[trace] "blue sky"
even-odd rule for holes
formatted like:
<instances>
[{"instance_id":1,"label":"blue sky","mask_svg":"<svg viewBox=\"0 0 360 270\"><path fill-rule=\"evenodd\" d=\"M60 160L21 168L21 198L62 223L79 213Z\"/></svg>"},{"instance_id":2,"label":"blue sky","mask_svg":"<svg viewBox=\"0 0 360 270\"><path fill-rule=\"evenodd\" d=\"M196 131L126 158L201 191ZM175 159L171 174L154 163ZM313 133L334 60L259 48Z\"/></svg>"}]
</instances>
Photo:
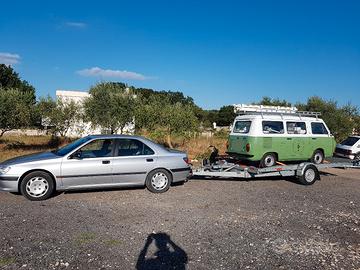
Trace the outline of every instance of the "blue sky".
<instances>
[{"instance_id":1,"label":"blue sky","mask_svg":"<svg viewBox=\"0 0 360 270\"><path fill-rule=\"evenodd\" d=\"M306 100L308 96L317 95L344 104L348 102L360 106L360 1L276 1L155 1L13 1L2 1L0 21L0 62L11 64L19 74L37 88L37 96L54 95L56 89L86 90L98 81L121 81L137 87L145 87L160 90L178 90L194 98L196 103L205 108L217 108L227 104L252 102L267 96L283 98L293 102Z\"/></svg>"}]
</instances>

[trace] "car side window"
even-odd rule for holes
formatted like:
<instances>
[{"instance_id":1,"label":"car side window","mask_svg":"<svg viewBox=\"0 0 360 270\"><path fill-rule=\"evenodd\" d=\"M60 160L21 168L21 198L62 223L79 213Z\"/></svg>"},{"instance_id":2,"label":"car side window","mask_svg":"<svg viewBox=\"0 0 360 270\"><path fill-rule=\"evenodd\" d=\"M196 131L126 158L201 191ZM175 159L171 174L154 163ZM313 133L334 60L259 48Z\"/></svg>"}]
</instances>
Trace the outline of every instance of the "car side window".
<instances>
[{"instance_id":1,"label":"car side window","mask_svg":"<svg viewBox=\"0 0 360 270\"><path fill-rule=\"evenodd\" d=\"M287 133L290 134L305 134L307 133L306 126L305 122L286 122L287 129Z\"/></svg>"},{"instance_id":2,"label":"car side window","mask_svg":"<svg viewBox=\"0 0 360 270\"><path fill-rule=\"evenodd\" d=\"M153 155L154 151L149 147L140 141L139 140L131 139L118 139L118 143L117 150L115 154L115 155L120 156L132 156L149 155Z\"/></svg>"},{"instance_id":3,"label":"car side window","mask_svg":"<svg viewBox=\"0 0 360 270\"><path fill-rule=\"evenodd\" d=\"M98 139L100 140L95 140L82 147L79 152L81 153L81 158L85 159L86 158L108 157L112 156L113 140L109 139Z\"/></svg>"},{"instance_id":4,"label":"car side window","mask_svg":"<svg viewBox=\"0 0 360 270\"><path fill-rule=\"evenodd\" d=\"M284 132L284 125L282 121L263 121L262 123L263 129L263 133L266 134L283 134Z\"/></svg>"},{"instance_id":5,"label":"car side window","mask_svg":"<svg viewBox=\"0 0 360 270\"><path fill-rule=\"evenodd\" d=\"M328 134L328 132L323 123L312 122L311 125L312 130L312 134L318 134L316 135L323 134Z\"/></svg>"}]
</instances>

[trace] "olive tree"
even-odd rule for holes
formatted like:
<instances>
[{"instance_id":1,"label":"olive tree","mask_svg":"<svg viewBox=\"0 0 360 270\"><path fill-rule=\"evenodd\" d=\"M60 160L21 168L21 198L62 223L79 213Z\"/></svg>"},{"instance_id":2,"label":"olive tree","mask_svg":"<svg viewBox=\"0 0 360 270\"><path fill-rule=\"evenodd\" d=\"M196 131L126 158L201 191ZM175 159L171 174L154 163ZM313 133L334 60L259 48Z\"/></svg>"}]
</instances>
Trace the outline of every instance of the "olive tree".
<instances>
[{"instance_id":1,"label":"olive tree","mask_svg":"<svg viewBox=\"0 0 360 270\"><path fill-rule=\"evenodd\" d=\"M0 137L10 130L22 128L28 126L31 119L31 115L33 111L32 105L28 102L32 94L28 92L23 92L17 89L6 89L6 91L0 88Z\"/></svg>"},{"instance_id":2,"label":"olive tree","mask_svg":"<svg viewBox=\"0 0 360 270\"><path fill-rule=\"evenodd\" d=\"M90 95L84 102L84 121L90 121L93 127L100 127L103 129L109 130L111 134L115 133L120 130L122 134L125 127L134 120L136 103L137 101L134 94L127 88L125 84L105 82L106 83L100 83L92 87L89 91Z\"/></svg>"},{"instance_id":3,"label":"olive tree","mask_svg":"<svg viewBox=\"0 0 360 270\"><path fill-rule=\"evenodd\" d=\"M65 137L68 131L74 124L74 123L80 119L80 113L81 109L77 103L72 100L65 100L59 99L55 100L50 97L45 98L41 98L37 105L38 111L41 117L43 122L47 122L45 124L51 127L52 135L60 135L61 137Z\"/></svg>"},{"instance_id":4,"label":"olive tree","mask_svg":"<svg viewBox=\"0 0 360 270\"><path fill-rule=\"evenodd\" d=\"M159 131L163 132L165 135L167 144L172 148L173 147L172 140L173 135L188 135L197 130L199 124L194 112L194 107L190 104L185 104L178 102L174 103L173 104L169 98L154 95L144 100L141 100L137 109L136 118L136 124L137 128L143 128L150 132Z\"/></svg>"},{"instance_id":5,"label":"olive tree","mask_svg":"<svg viewBox=\"0 0 360 270\"><path fill-rule=\"evenodd\" d=\"M327 125L332 132L338 142L344 139L348 136L353 133L354 129L356 129L356 119L358 119L358 110L356 106L349 104L343 106L339 106L336 101L329 100L328 101L316 96L309 98L306 104L296 104L297 108L301 110L321 112L321 116L327 124Z\"/></svg>"}]
</instances>

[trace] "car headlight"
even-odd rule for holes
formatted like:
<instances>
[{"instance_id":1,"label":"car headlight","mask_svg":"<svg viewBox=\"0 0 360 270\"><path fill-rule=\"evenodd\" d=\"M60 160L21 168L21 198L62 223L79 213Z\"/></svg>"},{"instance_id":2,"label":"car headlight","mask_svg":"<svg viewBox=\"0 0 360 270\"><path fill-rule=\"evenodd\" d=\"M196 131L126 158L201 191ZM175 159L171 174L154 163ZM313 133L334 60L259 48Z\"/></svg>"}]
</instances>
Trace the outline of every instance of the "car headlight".
<instances>
[{"instance_id":1,"label":"car headlight","mask_svg":"<svg viewBox=\"0 0 360 270\"><path fill-rule=\"evenodd\" d=\"M5 174L9 171L11 167L7 166L0 166L0 174Z\"/></svg>"}]
</instances>

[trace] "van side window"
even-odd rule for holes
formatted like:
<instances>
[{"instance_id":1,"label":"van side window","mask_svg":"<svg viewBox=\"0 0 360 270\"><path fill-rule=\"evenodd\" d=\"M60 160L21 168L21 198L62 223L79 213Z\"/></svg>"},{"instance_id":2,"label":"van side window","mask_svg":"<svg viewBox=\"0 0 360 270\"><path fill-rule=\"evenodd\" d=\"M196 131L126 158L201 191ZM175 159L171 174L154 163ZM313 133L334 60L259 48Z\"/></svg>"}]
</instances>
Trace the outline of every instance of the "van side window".
<instances>
[{"instance_id":1,"label":"van side window","mask_svg":"<svg viewBox=\"0 0 360 270\"><path fill-rule=\"evenodd\" d=\"M263 121L262 123L263 129L263 133L266 134L283 134L284 132L284 127L283 122L279 121Z\"/></svg>"},{"instance_id":2,"label":"van side window","mask_svg":"<svg viewBox=\"0 0 360 270\"><path fill-rule=\"evenodd\" d=\"M286 122L287 129L287 133L290 134L305 134L307 133L306 126L305 122Z\"/></svg>"},{"instance_id":3,"label":"van side window","mask_svg":"<svg viewBox=\"0 0 360 270\"><path fill-rule=\"evenodd\" d=\"M236 133L249 133L250 128L251 124L251 121L237 121L234 126L233 132Z\"/></svg>"},{"instance_id":4,"label":"van side window","mask_svg":"<svg viewBox=\"0 0 360 270\"><path fill-rule=\"evenodd\" d=\"M314 134L328 134L328 132L323 123L312 122L311 125L313 135Z\"/></svg>"}]
</instances>

